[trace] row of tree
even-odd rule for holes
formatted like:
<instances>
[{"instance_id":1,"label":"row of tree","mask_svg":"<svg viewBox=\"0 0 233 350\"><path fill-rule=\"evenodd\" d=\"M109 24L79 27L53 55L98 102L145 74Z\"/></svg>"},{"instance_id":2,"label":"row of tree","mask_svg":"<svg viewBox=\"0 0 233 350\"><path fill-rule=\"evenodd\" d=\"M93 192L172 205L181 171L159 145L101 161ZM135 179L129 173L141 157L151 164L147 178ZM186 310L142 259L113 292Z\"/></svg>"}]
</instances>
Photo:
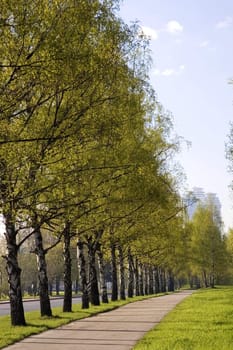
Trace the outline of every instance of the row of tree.
<instances>
[{"instance_id":1,"label":"row of tree","mask_svg":"<svg viewBox=\"0 0 233 350\"><path fill-rule=\"evenodd\" d=\"M147 68L150 64L148 42L137 25L127 26L118 15L119 2L115 0L74 1L50 0L2 0L1 7L0 29L1 33L0 54L0 191L1 209L5 225L5 241L6 249L3 255L7 266L12 325L26 325L22 297L21 269L25 247L36 256L38 276L38 288L41 305L41 315L51 316L46 255L55 252L56 246L62 242L63 250L64 311L72 311L72 267L71 248L73 243L77 248L83 308L100 303L99 286L101 287L102 301L108 302L105 263L111 264L112 300L125 297L126 283L129 296L174 289L175 280L178 285L186 275L197 277L203 266L196 260L197 272L194 268L193 254L201 254L193 229L185 221L184 208L178 190L180 174L172 168L174 154L179 148L179 141L172 136L172 123L169 114L164 111L149 83ZM212 281L217 272L216 268L205 273L212 273ZM220 231L216 231L222 243Z\"/></svg>"},{"instance_id":2,"label":"row of tree","mask_svg":"<svg viewBox=\"0 0 233 350\"><path fill-rule=\"evenodd\" d=\"M142 35L137 25L127 26L117 15L118 1L43 1L25 0L8 2L4 0L1 5L1 24L0 101L0 193L2 213L5 225L6 259L11 309L12 325L25 325L25 320L22 301L21 276L18 254L30 238L34 239L33 251L37 258L39 289L42 315L52 315L48 293L47 269L45 255L63 239L64 249L64 282L65 286L64 311L71 311L71 272L70 244L74 237L78 242L84 308L88 306L89 296L94 304L97 294L95 258L98 251L99 257L110 251L113 259L116 249L122 254L136 255L137 250L142 260L148 258L151 248L147 248L148 254L142 249L150 242L158 240L159 233L169 228L168 221L180 211L179 199L176 188L176 181L169 171L168 158L177 147L177 143L169 140L171 125L170 119L157 101L153 90L148 82L147 71L149 60L147 39ZM86 278L86 248L90 263L89 279ZM43 234L51 235L50 244L43 244ZM165 237L165 245L170 241ZM155 229L159 232L154 238Z\"/></svg>"},{"instance_id":3,"label":"row of tree","mask_svg":"<svg viewBox=\"0 0 233 350\"><path fill-rule=\"evenodd\" d=\"M202 286L207 287L214 287L216 283L220 284L225 283L231 283L231 275L230 271L232 266L230 255L233 253L229 245L229 238L223 234L223 230L221 218L219 210L215 205L213 201L209 198L206 203L200 203L197 207L191 220L186 223L186 228L189 232L190 242L189 246L191 259L190 260L190 271L191 275L190 281L191 286L195 285L198 287Z\"/></svg>"},{"instance_id":4,"label":"row of tree","mask_svg":"<svg viewBox=\"0 0 233 350\"><path fill-rule=\"evenodd\" d=\"M175 241L169 241L169 246L166 250L166 256L159 260L153 256L152 264L152 253L162 242L162 238L157 236L157 244L148 243L147 248L142 248L142 252L148 254L149 259L139 258L139 252L134 250L134 254L129 250L135 246L119 240L114 250L108 242L101 240L96 243L100 248L100 244L105 245L93 254L92 245L90 245L90 235L86 236L87 241L83 240L82 246L78 234L72 242L70 250L72 262L68 262L72 268L71 280L67 290L77 292L84 287L86 291L86 299L83 297L83 307L89 307L89 301L96 305L100 304L99 287L101 287L102 302L108 302L107 285L112 287L112 299L116 300L119 294L121 299L125 299L126 293L130 296L161 292L167 290L171 291L185 283L189 282L191 287L209 286L214 287L216 283L231 283L232 271L232 238L231 231L227 237L221 235L221 223L217 209L211 201L198 207L191 221L184 220L185 225L182 230L180 226L181 235L176 234L176 239L182 240L182 245ZM32 295L38 293L36 260L31 252L35 249L33 239L29 239L19 251L19 262L22 269L22 289ZM63 283L63 277L64 267L62 245L60 242L46 255L49 292L55 289L58 296ZM86 285L82 285L79 275L81 266L79 262L83 262L87 265L83 270L83 278L85 275ZM51 235L43 233L44 245L51 246ZM6 277L3 271L2 277L4 282L1 286L1 290L7 291ZM79 239L78 246L82 248L83 256L79 258L81 251L77 251L77 239ZM72 307L70 303L67 310L71 311ZM98 283L93 284L93 276ZM150 245L151 251L147 251ZM172 254L175 255L171 261Z\"/></svg>"}]
</instances>

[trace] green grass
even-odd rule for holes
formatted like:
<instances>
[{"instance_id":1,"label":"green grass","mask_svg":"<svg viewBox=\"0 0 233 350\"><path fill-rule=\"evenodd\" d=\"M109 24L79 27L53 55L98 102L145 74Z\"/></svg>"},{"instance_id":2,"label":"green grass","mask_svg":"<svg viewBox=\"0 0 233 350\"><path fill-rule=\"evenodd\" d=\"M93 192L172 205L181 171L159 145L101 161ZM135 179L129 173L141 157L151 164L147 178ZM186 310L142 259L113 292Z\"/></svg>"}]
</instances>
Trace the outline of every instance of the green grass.
<instances>
[{"instance_id":1,"label":"green grass","mask_svg":"<svg viewBox=\"0 0 233 350\"><path fill-rule=\"evenodd\" d=\"M88 309L84 310L81 309L81 304L73 304L73 313L63 313L61 307L53 308L53 317L40 317L39 311L27 312L25 314L27 326L14 326L14 327L10 325L10 316L0 316L0 349L33 334L37 334L49 329L55 328L73 321L91 316L101 312L106 312L131 302L146 299L153 296L142 296L140 297L129 298L124 301L120 301L110 302L107 304L102 304L99 306L92 306ZM161 294L157 294L156 296L163 295Z\"/></svg>"},{"instance_id":2,"label":"green grass","mask_svg":"<svg viewBox=\"0 0 233 350\"><path fill-rule=\"evenodd\" d=\"M214 289L201 290L195 293L190 297L186 299L167 315L159 325L145 335L134 348L134 350L223 350L233 350L233 287L219 287Z\"/></svg>"},{"instance_id":3,"label":"green grass","mask_svg":"<svg viewBox=\"0 0 233 350\"><path fill-rule=\"evenodd\" d=\"M33 295L26 293L23 294L23 299L39 299L39 296L37 295ZM7 294L3 294L3 292L1 296L0 294L0 302L3 301L9 301L9 296ZM52 292L52 296L51 294L50 297L62 297L64 296L64 292L62 291L61 290L57 296L57 293L56 292ZM74 293L72 293L74 297L81 296L81 293L76 294L76 293L72 292Z\"/></svg>"}]
</instances>

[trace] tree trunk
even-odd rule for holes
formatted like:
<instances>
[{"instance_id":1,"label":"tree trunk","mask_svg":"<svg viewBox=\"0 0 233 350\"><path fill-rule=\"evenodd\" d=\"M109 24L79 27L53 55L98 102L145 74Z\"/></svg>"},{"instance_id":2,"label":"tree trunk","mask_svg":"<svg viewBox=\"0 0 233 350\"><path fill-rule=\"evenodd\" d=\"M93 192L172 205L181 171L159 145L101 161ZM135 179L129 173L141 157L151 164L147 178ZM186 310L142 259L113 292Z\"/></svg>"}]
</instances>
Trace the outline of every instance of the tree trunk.
<instances>
[{"instance_id":1,"label":"tree trunk","mask_svg":"<svg viewBox=\"0 0 233 350\"><path fill-rule=\"evenodd\" d=\"M150 265L149 270L149 293L151 296L154 292L154 278L153 273L153 269Z\"/></svg>"},{"instance_id":2,"label":"tree trunk","mask_svg":"<svg viewBox=\"0 0 233 350\"><path fill-rule=\"evenodd\" d=\"M211 273L210 276L210 287L213 288L215 287L215 278L213 273Z\"/></svg>"},{"instance_id":3,"label":"tree trunk","mask_svg":"<svg viewBox=\"0 0 233 350\"><path fill-rule=\"evenodd\" d=\"M140 271L139 274L139 292L142 297L144 294L144 273L143 264L140 263L139 266Z\"/></svg>"},{"instance_id":4,"label":"tree trunk","mask_svg":"<svg viewBox=\"0 0 233 350\"><path fill-rule=\"evenodd\" d=\"M194 278L190 273L189 278L189 284L191 289L193 289L194 285Z\"/></svg>"},{"instance_id":5,"label":"tree trunk","mask_svg":"<svg viewBox=\"0 0 233 350\"><path fill-rule=\"evenodd\" d=\"M139 284L140 284L139 279L139 267L138 260L136 257L135 266L135 292L136 296L139 296L140 295Z\"/></svg>"},{"instance_id":6,"label":"tree trunk","mask_svg":"<svg viewBox=\"0 0 233 350\"><path fill-rule=\"evenodd\" d=\"M123 251L121 245L119 245L118 249L119 253L119 257L120 273L120 298L121 300L125 300L126 299L125 290L125 269L124 262Z\"/></svg>"},{"instance_id":7,"label":"tree trunk","mask_svg":"<svg viewBox=\"0 0 233 350\"><path fill-rule=\"evenodd\" d=\"M105 269L103 257L103 253L102 253L100 244L99 243L97 250L98 257L99 261L99 265L100 281L101 290L102 300L103 303L108 303L108 299L107 288L105 277Z\"/></svg>"},{"instance_id":8,"label":"tree trunk","mask_svg":"<svg viewBox=\"0 0 233 350\"><path fill-rule=\"evenodd\" d=\"M52 316L52 312L50 303L49 294L49 290L47 272L47 267L45 255L46 255L45 251L43 247L43 241L41 233L40 228L35 225L34 227L35 233L34 231L35 245L35 251L37 258L38 276L39 286L40 308L41 316ZM35 220L36 222L36 218L35 216Z\"/></svg>"},{"instance_id":9,"label":"tree trunk","mask_svg":"<svg viewBox=\"0 0 233 350\"><path fill-rule=\"evenodd\" d=\"M174 292L175 288L174 279L174 277L171 271L168 271L168 276L167 280L168 292Z\"/></svg>"},{"instance_id":10,"label":"tree trunk","mask_svg":"<svg viewBox=\"0 0 233 350\"><path fill-rule=\"evenodd\" d=\"M57 274L55 278L56 290L56 295L59 296L60 294L60 276L58 275Z\"/></svg>"},{"instance_id":11,"label":"tree trunk","mask_svg":"<svg viewBox=\"0 0 233 350\"><path fill-rule=\"evenodd\" d=\"M130 297L130 298L134 296L134 269L133 260L130 249L128 249L128 267L129 271L128 278L128 297Z\"/></svg>"},{"instance_id":12,"label":"tree trunk","mask_svg":"<svg viewBox=\"0 0 233 350\"><path fill-rule=\"evenodd\" d=\"M214 259L212 263L212 267L211 271L212 270L210 274L210 287L213 288L215 287L215 268Z\"/></svg>"},{"instance_id":13,"label":"tree trunk","mask_svg":"<svg viewBox=\"0 0 233 350\"><path fill-rule=\"evenodd\" d=\"M197 286L196 287L196 289L202 288L201 287L201 283L200 278L196 275L194 276L193 277L193 285Z\"/></svg>"},{"instance_id":14,"label":"tree trunk","mask_svg":"<svg viewBox=\"0 0 233 350\"><path fill-rule=\"evenodd\" d=\"M49 281L48 279L48 283L49 295L52 296L53 294L53 280Z\"/></svg>"},{"instance_id":15,"label":"tree trunk","mask_svg":"<svg viewBox=\"0 0 233 350\"><path fill-rule=\"evenodd\" d=\"M79 286L79 282L77 277L74 282L75 287L74 285L75 291L76 296L78 294Z\"/></svg>"},{"instance_id":16,"label":"tree trunk","mask_svg":"<svg viewBox=\"0 0 233 350\"><path fill-rule=\"evenodd\" d=\"M145 267L145 271L144 275L145 281L144 283L145 287L145 295L149 295L149 279L148 268L146 264Z\"/></svg>"},{"instance_id":17,"label":"tree trunk","mask_svg":"<svg viewBox=\"0 0 233 350\"><path fill-rule=\"evenodd\" d=\"M5 230L4 234L6 239L7 246L6 261L6 268L8 276L9 291L11 320L11 324L14 326L22 326L26 325L23 304L22 300L21 277L21 270L18 264L18 250L19 248L16 241L17 232L15 226L15 216L13 216L15 209L13 200L9 201L9 189L7 183L7 179L9 171L7 168L7 164L2 157L0 160L0 196L2 211L5 221Z\"/></svg>"},{"instance_id":18,"label":"tree trunk","mask_svg":"<svg viewBox=\"0 0 233 350\"><path fill-rule=\"evenodd\" d=\"M160 292L159 279L158 269L156 266L154 269L154 289L155 293L159 293Z\"/></svg>"},{"instance_id":19,"label":"tree trunk","mask_svg":"<svg viewBox=\"0 0 233 350\"><path fill-rule=\"evenodd\" d=\"M112 274L112 294L111 299L112 301L116 301L118 298L118 290L117 273L116 256L116 248L115 243L112 243L111 246L111 256Z\"/></svg>"},{"instance_id":20,"label":"tree trunk","mask_svg":"<svg viewBox=\"0 0 233 350\"><path fill-rule=\"evenodd\" d=\"M78 250L79 259L79 263L80 267L79 266L80 272L81 285L82 293L82 309L86 309L89 308L89 300L87 283L86 268L86 264L84 252L84 243L79 240L77 244Z\"/></svg>"},{"instance_id":21,"label":"tree trunk","mask_svg":"<svg viewBox=\"0 0 233 350\"><path fill-rule=\"evenodd\" d=\"M160 286L161 286L160 288L162 293L165 293L166 291L166 279L165 272L161 267L159 270Z\"/></svg>"},{"instance_id":22,"label":"tree trunk","mask_svg":"<svg viewBox=\"0 0 233 350\"><path fill-rule=\"evenodd\" d=\"M206 271L204 269L203 271L203 276L204 284L206 288L209 287L207 277Z\"/></svg>"},{"instance_id":23,"label":"tree trunk","mask_svg":"<svg viewBox=\"0 0 233 350\"><path fill-rule=\"evenodd\" d=\"M89 298L92 305L96 305L96 306L100 305L99 291L98 286L98 281L96 267L96 260L95 256L96 252L95 246L97 246L92 242L92 238L89 238L88 241L88 249L89 269Z\"/></svg>"},{"instance_id":24,"label":"tree trunk","mask_svg":"<svg viewBox=\"0 0 233 350\"><path fill-rule=\"evenodd\" d=\"M63 247L64 267L64 293L63 308L63 312L72 312L72 282L71 273L72 261L70 251L70 239L71 235L70 230L70 224L71 223L67 222L63 233L64 243Z\"/></svg>"},{"instance_id":25,"label":"tree trunk","mask_svg":"<svg viewBox=\"0 0 233 350\"><path fill-rule=\"evenodd\" d=\"M16 232L14 223L12 218L9 213L4 215L5 221L5 226L6 230L5 234L7 245L7 254L6 258L7 264L6 268L7 268L9 288L10 307L11 311L11 324L14 326L22 326L26 325L23 304L22 300L21 279L21 270L18 264L18 247L16 243Z\"/></svg>"}]
</instances>

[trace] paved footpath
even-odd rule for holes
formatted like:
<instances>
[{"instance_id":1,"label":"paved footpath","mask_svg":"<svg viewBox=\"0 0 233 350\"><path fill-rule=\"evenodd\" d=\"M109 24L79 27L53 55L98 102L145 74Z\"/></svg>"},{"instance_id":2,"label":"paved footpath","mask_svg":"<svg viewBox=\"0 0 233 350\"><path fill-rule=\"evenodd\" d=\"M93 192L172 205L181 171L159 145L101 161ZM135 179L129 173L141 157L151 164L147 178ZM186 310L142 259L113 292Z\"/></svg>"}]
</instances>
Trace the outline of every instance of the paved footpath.
<instances>
[{"instance_id":1,"label":"paved footpath","mask_svg":"<svg viewBox=\"0 0 233 350\"><path fill-rule=\"evenodd\" d=\"M37 335L31 336L13 345L3 348L6 350L83 350L131 350L138 340L143 337L145 333L159 323L164 316L185 298L192 294L194 291L183 291L181 292L159 297L152 298L128 304L117 309L68 324L52 330L47 331Z\"/></svg>"}]
</instances>

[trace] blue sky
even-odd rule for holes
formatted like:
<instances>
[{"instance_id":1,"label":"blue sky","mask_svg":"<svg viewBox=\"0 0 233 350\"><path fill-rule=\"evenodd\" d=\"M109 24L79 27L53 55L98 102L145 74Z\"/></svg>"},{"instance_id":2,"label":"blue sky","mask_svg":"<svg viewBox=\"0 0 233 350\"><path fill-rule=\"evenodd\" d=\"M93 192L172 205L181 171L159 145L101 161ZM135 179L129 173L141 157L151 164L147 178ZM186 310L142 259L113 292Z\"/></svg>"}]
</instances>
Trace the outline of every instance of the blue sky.
<instances>
[{"instance_id":1,"label":"blue sky","mask_svg":"<svg viewBox=\"0 0 233 350\"><path fill-rule=\"evenodd\" d=\"M233 85L229 84L230 79L233 78L233 0L198 0L194 1L188 0L123 0L121 7L120 15L127 23L138 20L143 29L144 33L150 35L153 64L150 75L152 84L164 108L170 111L174 118L174 127L178 135L191 142L191 146L188 150L184 143L182 152L179 156L179 160L187 177L187 188L202 187L204 191L217 193L222 205L222 215L226 229L233 224L233 197L229 188L231 177L227 170L228 163L225 157L225 145L230 129L230 121L233 121Z\"/></svg>"}]
</instances>

